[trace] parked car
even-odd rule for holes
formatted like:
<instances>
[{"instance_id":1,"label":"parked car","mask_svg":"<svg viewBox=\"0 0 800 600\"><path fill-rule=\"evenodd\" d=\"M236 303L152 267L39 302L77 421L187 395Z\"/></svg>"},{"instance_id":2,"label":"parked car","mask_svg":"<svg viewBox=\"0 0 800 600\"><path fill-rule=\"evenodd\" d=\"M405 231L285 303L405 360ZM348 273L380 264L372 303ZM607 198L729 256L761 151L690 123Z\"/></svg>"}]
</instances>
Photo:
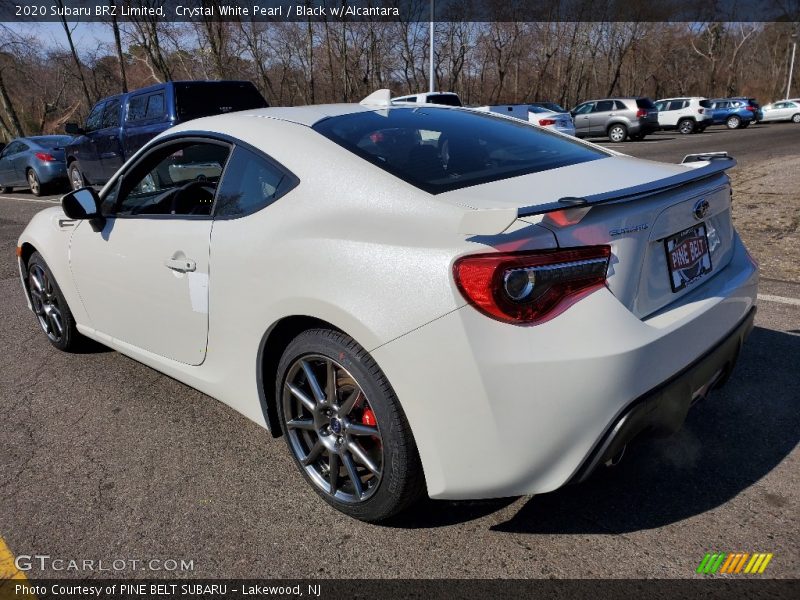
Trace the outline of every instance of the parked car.
<instances>
[{"instance_id":1,"label":"parked car","mask_svg":"<svg viewBox=\"0 0 800 600\"><path fill-rule=\"evenodd\" d=\"M40 196L51 188L64 185L67 181L64 147L72 139L68 136L54 135L17 138L11 141L0 153L0 189L5 193L9 192L15 187L29 188L34 196Z\"/></svg>"},{"instance_id":2,"label":"parked car","mask_svg":"<svg viewBox=\"0 0 800 600\"><path fill-rule=\"evenodd\" d=\"M607 136L612 142L622 142L629 138L633 140L642 140L647 135L659 129L657 109L651 99L644 97L631 97L629 98L612 98L587 101L576 106L571 112L573 118L577 136L582 138Z\"/></svg>"},{"instance_id":3,"label":"parked car","mask_svg":"<svg viewBox=\"0 0 800 600\"><path fill-rule=\"evenodd\" d=\"M462 103L458 94L451 92L428 92L426 93L421 93L392 98L391 102L394 103L435 104L449 106L461 107Z\"/></svg>"},{"instance_id":4,"label":"parked car","mask_svg":"<svg viewBox=\"0 0 800 600\"><path fill-rule=\"evenodd\" d=\"M800 101L785 100L779 101L765 105L761 108L762 114L761 121L766 122L787 121L791 121L795 123L800 123Z\"/></svg>"},{"instance_id":5,"label":"parked car","mask_svg":"<svg viewBox=\"0 0 800 600\"><path fill-rule=\"evenodd\" d=\"M67 169L72 189L103 184L120 168L122 164L148 141L163 131L180 123L199 117L267 106L267 102L251 82L244 81L179 81L166 83L103 99L94 106L82 128L73 122L65 126L66 133L77 136L66 148Z\"/></svg>"},{"instance_id":6,"label":"parked car","mask_svg":"<svg viewBox=\"0 0 800 600\"><path fill-rule=\"evenodd\" d=\"M559 105L554 103L531 103L528 108L528 120L540 126L553 129L567 135L575 136L575 128L573 119L570 113L565 109Z\"/></svg>"},{"instance_id":7,"label":"parked car","mask_svg":"<svg viewBox=\"0 0 800 600\"><path fill-rule=\"evenodd\" d=\"M704 131L706 127L712 123L711 104L707 99L700 97L681 97L656 100L655 105L658 111L658 120L660 128L664 130L676 130L683 134L688 134Z\"/></svg>"},{"instance_id":8,"label":"parked car","mask_svg":"<svg viewBox=\"0 0 800 600\"><path fill-rule=\"evenodd\" d=\"M759 271L732 225L729 170L736 162L723 154L687 157L691 164L666 164L637 159L517 121L456 107L392 105L387 91L356 104L264 109L199 119L167 130L120 169L101 193L89 188L67 193L61 205L37 213L18 239L17 256L25 296L46 338L59 350L76 350L85 335L223 401L285 440L301 474L317 493L339 511L366 521L385 520L423 495L448 499L502 497L543 493L585 478L599 465L617 460L629 440L646 431L677 431L691 406L729 376L754 317ZM447 165L436 150L440 139L450 140Z\"/></svg>"},{"instance_id":9,"label":"parked car","mask_svg":"<svg viewBox=\"0 0 800 600\"><path fill-rule=\"evenodd\" d=\"M712 124L724 124L730 129L746 128L752 123L758 121L758 116L759 106L755 99L749 98L723 98L719 99L710 100L712 112Z\"/></svg>"}]
</instances>

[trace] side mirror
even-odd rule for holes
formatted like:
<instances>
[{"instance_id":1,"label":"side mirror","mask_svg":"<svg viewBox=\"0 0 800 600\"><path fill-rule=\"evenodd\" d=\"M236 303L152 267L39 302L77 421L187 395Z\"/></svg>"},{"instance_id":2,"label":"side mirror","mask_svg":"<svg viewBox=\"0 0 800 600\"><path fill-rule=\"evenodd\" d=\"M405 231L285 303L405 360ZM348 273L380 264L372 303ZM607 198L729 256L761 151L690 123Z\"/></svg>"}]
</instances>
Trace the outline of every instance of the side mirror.
<instances>
[{"instance_id":1,"label":"side mirror","mask_svg":"<svg viewBox=\"0 0 800 600\"><path fill-rule=\"evenodd\" d=\"M65 124L64 130L66 134L73 135L79 135L85 132L77 123L69 122Z\"/></svg>"},{"instance_id":2,"label":"side mirror","mask_svg":"<svg viewBox=\"0 0 800 600\"><path fill-rule=\"evenodd\" d=\"M100 198L96 191L90 187L86 187L68 193L62 197L62 208L65 214L69 219L78 220L89 220L94 231L100 231L105 225L105 219L100 213Z\"/></svg>"}]
</instances>

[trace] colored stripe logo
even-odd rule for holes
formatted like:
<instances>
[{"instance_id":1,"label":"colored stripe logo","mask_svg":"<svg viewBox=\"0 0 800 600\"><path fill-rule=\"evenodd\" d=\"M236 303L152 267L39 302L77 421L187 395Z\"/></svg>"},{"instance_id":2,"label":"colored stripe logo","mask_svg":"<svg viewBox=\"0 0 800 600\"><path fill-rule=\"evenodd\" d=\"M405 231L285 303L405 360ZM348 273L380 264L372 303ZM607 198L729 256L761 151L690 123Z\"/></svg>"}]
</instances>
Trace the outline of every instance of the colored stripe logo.
<instances>
[{"instance_id":1,"label":"colored stripe logo","mask_svg":"<svg viewBox=\"0 0 800 600\"><path fill-rule=\"evenodd\" d=\"M773 553L753 553L739 552L733 553L715 552L713 553L706 553L696 570L697 574L763 574L773 557Z\"/></svg>"}]
</instances>

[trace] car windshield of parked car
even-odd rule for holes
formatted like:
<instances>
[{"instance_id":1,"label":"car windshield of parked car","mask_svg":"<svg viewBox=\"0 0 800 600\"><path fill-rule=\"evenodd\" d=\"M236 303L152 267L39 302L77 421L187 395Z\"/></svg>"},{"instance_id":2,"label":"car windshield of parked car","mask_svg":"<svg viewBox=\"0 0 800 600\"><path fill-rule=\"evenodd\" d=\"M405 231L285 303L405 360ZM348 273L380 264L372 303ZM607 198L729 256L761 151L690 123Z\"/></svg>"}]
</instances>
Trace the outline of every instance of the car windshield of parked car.
<instances>
[{"instance_id":1,"label":"car windshield of parked car","mask_svg":"<svg viewBox=\"0 0 800 600\"><path fill-rule=\"evenodd\" d=\"M607 153L549 131L533 127L524 122L472 111L429 107L396 107L390 109L357 113L327 118L314 125L314 130L348 150L422 190L435 194L465 187L609 157Z\"/></svg>"}]
</instances>

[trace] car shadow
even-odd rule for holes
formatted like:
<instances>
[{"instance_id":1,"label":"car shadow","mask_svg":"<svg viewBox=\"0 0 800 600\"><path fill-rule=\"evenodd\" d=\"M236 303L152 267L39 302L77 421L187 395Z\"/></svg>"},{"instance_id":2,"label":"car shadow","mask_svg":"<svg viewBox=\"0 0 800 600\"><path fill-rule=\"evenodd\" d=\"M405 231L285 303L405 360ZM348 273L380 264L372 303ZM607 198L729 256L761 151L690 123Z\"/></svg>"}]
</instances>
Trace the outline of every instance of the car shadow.
<instances>
[{"instance_id":1,"label":"car shadow","mask_svg":"<svg viewBox=\"0 0 800 600\"><path fill-rule=\"evenodd\" d=\"M800 440L800 371L797 358L800 354L800 337L782 332L756 327L746 343L733 376L724 388L714 391L709 398L692 409L683 428L672 437L634 441L620 465L611 469L602 469L583 484L567 486L557 491L532 497L508 520L490 527L493 531L538 534L604 534L625 533L662 527L708 511L724 504L768 474L791 453ZM508 506L514 498L493 501L467 502L428 501L386 524L393 527L426 528L450 525L487 516ZM777 508L789 505L790 499L774 493L763 493L762 501Z\"/></svg>"}]
</instances>

